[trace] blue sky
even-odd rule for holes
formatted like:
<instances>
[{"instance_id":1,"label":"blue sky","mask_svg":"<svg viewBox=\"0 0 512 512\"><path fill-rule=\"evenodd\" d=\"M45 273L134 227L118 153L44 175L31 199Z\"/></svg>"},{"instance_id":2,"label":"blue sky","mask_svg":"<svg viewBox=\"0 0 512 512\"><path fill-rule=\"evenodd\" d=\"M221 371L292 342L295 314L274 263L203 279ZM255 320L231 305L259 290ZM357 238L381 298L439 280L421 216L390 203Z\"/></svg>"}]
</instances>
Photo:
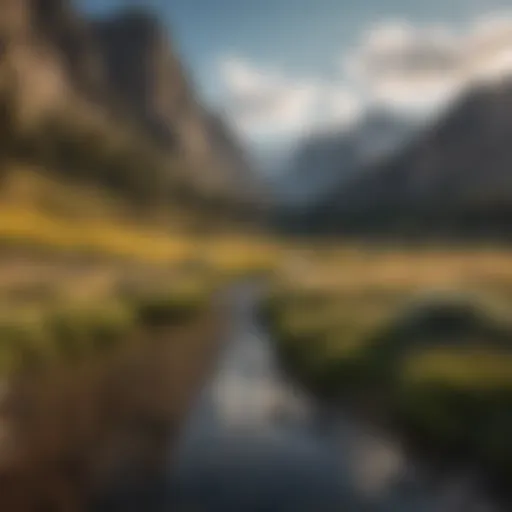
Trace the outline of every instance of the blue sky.
<instances>
[{"instance_id":1,"label":"blue sky","mask_svg":"<svg viewBox=\"0 0 512 512\"><path fill-rule=\"evenodd\" d=\"M512 52L512 18L503 16L512 6L512 0L157 0L138 1L114 0L76 0L88 12L100 14L127 4L143 5L152 8L172 32L173 38L203 97L217 107L222 107L243 136L252 144L270 147L272 142L296 139L303 132L351 122L371 104L384 103L388 107L426 111L446 102L475 74L471 62L489 60L473 47L480 45L481 33L486 32L483 47L498 46L501 62L505 51ZM493 41L497 21L506 44Z\"/></svg>"},{"instance_id":2,"label":"blue sky","mask_svg":"<svg viewBox=\"0 0 512 512\"><path fill-rule=\"evenodd\" d=\"M181 52L200 86L210 94L218 88L214 78L216 62L225 55L236 54L255 62L267 63L284 68L291 73L313 73L329 76L335 72L336 58L342 48L355 44L360 33L368 26L385 19L405 19L422 23L443 22L458 23L484 12L512 6L512 0L162 0L78 0L86 10L96 13L102 13L127 5L142 5L151 7L172 32Z\"/></svg>"}]
</instances>

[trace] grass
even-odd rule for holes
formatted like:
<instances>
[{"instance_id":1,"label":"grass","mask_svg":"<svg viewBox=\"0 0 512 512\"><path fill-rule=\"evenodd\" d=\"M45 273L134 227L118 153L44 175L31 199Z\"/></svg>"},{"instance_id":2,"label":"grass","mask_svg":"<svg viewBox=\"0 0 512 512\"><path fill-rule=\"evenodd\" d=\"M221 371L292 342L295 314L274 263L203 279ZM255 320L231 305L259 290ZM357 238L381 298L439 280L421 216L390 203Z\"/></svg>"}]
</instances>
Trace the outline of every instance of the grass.
<instances>
[{"instance_id":1,"label":"grass","mask_svg":"<svg viewBox=\"0 0 512 512\"><path fill-rule=\"evenodd\" d=\"M14 333L20 331L25 338L44 337L44 341L37 341L37 349L31 347L32 359L44 359L40 353L57 353L59 358L78 359L114 345L132 329L162 327L192 319L205 308L207 300L218 286L243 277L262 276L271 272L279 257L279 249L276 243L262 237L233 234L210 237L195 237L171 230L169 225L143 223L121 214L119 209L109 209L102 199L97 201L103 215L90 215L89 210L95 204L94 193L90 198L81 190L69 190L69 196L57 210L41 206L41 193L45 204L55 196L55 186L29 176L24 184L0 198L0 242L4 247L0 262L0 306L9 320L0 339L0 365L4 372L25 366L30 341L16 343ZM62 209L75 200L81 207L71 215L62 215ZM59 199L68 190L59 186Z\"/></svg>"},{"instance_id":2,"label":"grass","mask_svg":"<svg viewBox=\"0 0 512 512\"><path fill-rule=\"evenodd\" d=\"M164 327L170 324L183 323L191 320L202 310L204 310L213 292L213 287L205 283L201 283L193 282L185 282L171 290L166 290L151 294L147 294L134 298L133 305L136 319L142 326L150 328L155 327Z\"/></svg>"},{"instance_id":3,"label":"grass","mask_svg":"<svg viewBox=\"0 0 512 512\"><path fill-rule=\"evenodd\" d=\"M62 182L45 176L43 172L28 168L20 168L8 173L0 185L0 245L7 247L24 247L57 253L96 255L102 258L125 259L146 264L173 265L188 261L198 261L216 268L227 277L266 272L273 268L280 255L279 243L269 237L252 232L245 234L238 230L234 232L218 232L213 236L192 234L187 230L179 216L156 216L152 217L137 215L125 204L115 201L100 189Z\"/></svg>"},{"instance_id":4,"label":"grass","mask_svg":"<svg viewBox=\"0 0 512 512\"><path fill-rule=\"evenodd\" d=\"M395 391L394 405L403 425L424 443L453 457L454 455L479 462L491 473L509 485L512 468L512 446L509 435L512 428L512 354L481 347L475 350L461 349L437 350L427 350L406 359L401 375L401 383Z\"/></svg>"},{"instance_id":5,"label":"grass","mask_svg":"<svg viewBox=\"0 0 512 512\"><path fill-rule=\"evenodd\" d=\"M127 471L139 474L158 474L168 465L169 451L174 445L179 429L214 357L219 332L216 319L206 314L185 328L173 326L158 336L144 329L132 334L131 343L123 343L114 350L95 358L93 354L71 361L60 359L45 371L24 373L9 386L9 399L2 407L2 435L14 436L15 443L1 446L8 458L3 458L0 467L0 510L81 510L98 493L112 488Z\"/></svg>"},{"instance_id":6,"label":"grass","mask_svg":"<svg viewBox=\"0 0 512 512\"><path fill-rule=\"evenodd\" d=\"M52 303L5 316L0 322L0 373L7 375L25 369L45 368L52 363L58 361L69 363L100 355L131 339L135 332L152 328L175 326L189 320L195 319L208 308L214 288L204 283L199 284L189 281L167 288L161 287L135 295L114 296L93 301L69 303Z\"/></svg>"},{"instance_id":7,"label":"grass","mask_svg":"<svg viewBox=\"0 0 512 512\"><path fill-rule=\"evenodd\" d=\"M47 336L53 346L52 348L59 356L69 360L86 357L90 354L95 354L111 348L130 336L136 327L135 314L126 305L112 301L87 307L81 306L60 308L43 317L42 322L47 331Z\"/></svg>"},{"instance_id":8,"label":"grass","mask_svg":"<svg viewBox=\"0 0 512 512\"><path fill-rule=\"evenodd\" d=\"M465 347L456 349L452 348L441 348L425 350L408 357L404 363L403 378L410 385L420 385L432 382L443 384L466 391L475 391L512 390L512 351L503 351L481 347L473 349Z\"/></svg>"},{"instance_id":9,"label":"grass","mask_svg":"<svg viewBox=\"0 0 512 512\"><path fill-rule=\"evenodd\" d=\"M512 445L507 434L512 428L512 325L509 320L512 306L512 253L494 248L469 250L414 249L377 252L350 250L333 250L318 254L301 255L301 262L290 266L276 279L274 289L263 307L263 317L274 334L284 363L308 386L325 396L346 399L365 412L392 420L420 445L428 446L430 453L447 453L447 459L456 460L455 455L477 461L492 474L510 483L512 471Z\"/></svg>"},{"instance_id":10,"label":"grass","mask_svg":"<svg viewBox=\"0 0 512 512\"><path fill-rule=\"evenodd\" d=\"M0 372L9 372L25 366L27 361L43 360L52 353L69 360L85 357L91 352L96 353L113 345L135 328L163 327L193 318L202 310L217 285L247 276L260 276L270 273L277 260L279 250L276 243L256 235L223 234L213 237L188 235L170 221L160 222L136 219L120 205L114 204L97 190L56 182L30 169L10 173L0 190L0 245L4 247L0 259L0 306L7 320L0 325Z\"/></svg>"},{"instance_id":11,"label":"grass","mask_svg":"<svg viewBox=\"0 0 512 512\"><path fill-rule=\"evenodd\" d=\"M192 262L213 269L217 276L221 277L226 281L245 277L269 275L282 257L277 242L240 235L219 235L214 239L195 237L181 233L137 224L133 222L124 221L66 218L57 217L27 208L4 206L0 203L0 245L6 248L25 248L33 253L42 250L55 255L63 254L88 256L106 260L135 262L144 265L172 266L174 267Z\"/></svg>"},{"instance_id":12,"label":"grass","mask_svg":"<svg viewBox=\"0 0 512 512\"><path fill-rule=\"evenodd\" d=\"M49 248L54 251L67 251L131 259L151 263L168 263L186 259L193 253L194 243L181 237L172 237L163 232L124 225L119 222L98 221L84 219L80 220L74 219L68 220L23 207L0 206L0 241L7 245Z\"/></svg>"}]
</instances>

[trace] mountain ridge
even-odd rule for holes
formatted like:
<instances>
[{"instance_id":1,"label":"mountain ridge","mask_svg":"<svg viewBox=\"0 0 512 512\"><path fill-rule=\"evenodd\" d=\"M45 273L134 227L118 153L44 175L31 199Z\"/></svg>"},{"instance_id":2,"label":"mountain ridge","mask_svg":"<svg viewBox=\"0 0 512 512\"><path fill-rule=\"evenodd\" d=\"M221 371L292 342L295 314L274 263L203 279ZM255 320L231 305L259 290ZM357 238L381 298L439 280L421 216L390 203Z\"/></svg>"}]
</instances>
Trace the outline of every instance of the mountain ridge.
<instances>
[{"instance_id":1,"label":"mountain ridge","mask_svg":"<svg viewBox=\"0 0 512 512\"><path fill-rule=\"evenodd\" d=\"M3 118L15 122L15 128L9 128L20 141L14 151L4 143L3 152L16 152L14 158L31 158L45 167L56 167L55 160L80 144L91 143L90 153L100 152L104 161L89 174L106 182L122 181L122 165L130 167L133 193L143 179L150 181L160 176L152 189L175 188L174 197L186 189L196 195L236 201L256 202L255 188L246 185L257 181L255 174L249 167L240 144L222 120L203 106L165 28L148 12L140 8L119 11L100 19L88 19L67 0L0 0L0 90L9 111ZM43 156L39 146L51 145L54 159L47 160L47 147ZM135 177L134 160L139 160L141 176ZM74 167L73 159L69 158L62 167ZM82 156L87 152L85 147L78 152ZM221 138L216 130L225 132ZM110 168L101 172L101 166Z\"/></svg>"},{"instance_id":2,"label":"mountain ridge","mask_svg":"<svg viewBox=\"0 0 512 512\"><path fill-rule=\"evenodd\" d=\"M283 228L308 234L434 237L447 237L489 236L504 239L507 235L512 213L512 77L507 76L498 81L476 84L455 101L446 112L432 123L418 130L413 129L407 142L382 159L371 160L348 172L340 166L335 167L334 186L328 187L326 193L308 209L285 210L281 218ZM315 168L307 168L313 176Z\"/></svg>"},{"instance_id":3,"label":"mountain ridge","mask_svg":"<svg viewBox=\"0 0 512 512\"><path fill-rule=\"evenodd\" d=\"M483 233L498 232L502 233L511 218L512 182L512 79L508 78L492 84L480 85L471 89L454 104L447 113L424 133L415 138L405 149L382 164L371 166L333 194L325 207L333 229L340 230L375 229L379 231L417 232L432 231L458 233L479 231Z\"/></svg>"}]
</instances>

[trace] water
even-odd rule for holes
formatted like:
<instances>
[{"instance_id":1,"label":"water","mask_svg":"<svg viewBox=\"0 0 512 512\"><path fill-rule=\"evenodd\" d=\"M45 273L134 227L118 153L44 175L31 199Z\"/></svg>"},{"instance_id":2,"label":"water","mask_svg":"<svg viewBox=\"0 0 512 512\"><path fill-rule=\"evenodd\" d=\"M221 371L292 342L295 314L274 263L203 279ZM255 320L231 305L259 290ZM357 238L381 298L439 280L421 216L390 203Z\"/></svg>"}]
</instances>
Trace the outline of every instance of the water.
<instances>
[{"instance_id":1,"label":"water","mask_svg":"<svg viewBox=\"0 0 512 512\"><path fill-rule=\"evenodd\" d=\"M398 441L367 425L363 425L339 412L326 412L311 398L298 390L278 366L268 333L257 323L255 311L259 292L254 287L245 286L233 291L230 299L233 319L230 337L220 357L214 373L197 402L185 428L183 437L171 462L170 491L167 497L168 510L203 512L329 512L333 511L452 512L498 512L469 475L459 473L442 485L433 483L407 456Z\"/></svg>"}]
</instances>

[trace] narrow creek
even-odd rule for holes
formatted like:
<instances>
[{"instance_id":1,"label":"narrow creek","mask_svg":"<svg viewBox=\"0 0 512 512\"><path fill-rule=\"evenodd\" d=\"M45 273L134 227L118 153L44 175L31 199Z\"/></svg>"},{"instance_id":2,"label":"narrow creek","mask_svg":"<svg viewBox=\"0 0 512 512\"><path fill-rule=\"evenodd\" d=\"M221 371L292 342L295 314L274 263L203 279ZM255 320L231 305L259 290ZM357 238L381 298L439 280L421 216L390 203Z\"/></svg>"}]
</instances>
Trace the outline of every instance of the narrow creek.
<instances>
[{"instance_id":1,"label":"narrow creek","mask_svg":"<svg viewBox=\"0 0 512 512\"><path fill-rule=\"evenodd\" d=\"M299 390L280 368L269 335L257 320L257 306L261 291L256 287L243 285L232 290L228 299L232 317L230 336L223 348L213 372L192 410L169 464L170 470L161 490L148 490L136 500L128 498L120 511L147 510L190 512L339 512L355 511L426 512L495 512L502 510L492 503L469 474L458 474L440 484L433 479L408 457L397 440L369 425L362 424L341 411L327 413L317 401Z\"/></svg>"}]
</instances>

